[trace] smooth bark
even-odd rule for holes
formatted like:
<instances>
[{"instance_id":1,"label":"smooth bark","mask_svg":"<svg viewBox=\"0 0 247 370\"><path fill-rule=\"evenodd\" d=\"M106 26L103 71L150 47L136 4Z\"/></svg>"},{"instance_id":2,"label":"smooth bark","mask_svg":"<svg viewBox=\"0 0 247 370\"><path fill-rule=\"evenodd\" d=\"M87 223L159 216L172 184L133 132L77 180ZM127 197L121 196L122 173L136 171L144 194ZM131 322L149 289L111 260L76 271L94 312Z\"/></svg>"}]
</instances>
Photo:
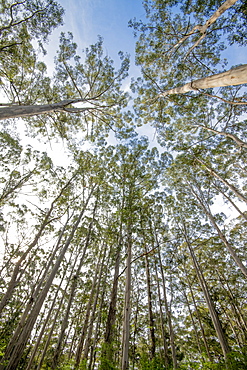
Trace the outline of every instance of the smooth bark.
<instances>
[{"instance_id":1,"label":"smooth bark","mask_svg":"<svg viewBox=\"0 0 247 370\"><path fill-rule=\"evenodd\" d=\"M106 244L102 246L103 250L103 254L102 259L100 266L100 269L96 289L93 306L91 312L90 323L88 329L87 337L85 341L83 352L83 359L87 361L88 357L89 350L92 340L93 324L94 326L96 311L96 307L98 302L100 289L102 282L103 267L105 269L106 269L105 262L105 258L106 254L107 244Z\"/></svg>"},{"instance_id":2,"label":"smooth bark","mask_svg":"<svg viewBox=\"0 0 247 370\"><path fill-rule=\"evenodd\" d=\"M203 292L204 297L206 301L215 330L220 343L225 360L227 360L227 355L231 350L224 332L218 314L216 310L209 291L208 286L200 267L197 260L193 249L188 237L185 224L183 221L183 225L184 237L190 253L197 277Z\"/></svg>"},{"instance_id":3,"label":"smooth bark","mask_svg":"<svg viewBox=\"0 0 247 370\"><path fill-rule=\"evenodd\" d=\"M42 306L45 299L50 288L54 278L60 266L66 252L72 240L82 218L86 209L88 203L94 190L94 186L88 196L87 202L84 205L68 237L64 246L61 251L51 272L41 293L37 299L26 321L21 318L19 325L16 330L6 349L6 351L2 361L0 365L0 370L11 370L17 367L21 359L27 343Z\"/></svg>"},{"instance_id":4,"label":"smooth bark","mask_svg":"<svg viewBox=\"0 0 247 370\"><path fill-rule=\"evenodd\" d=\"M231 138L240 148L247 148L247 143L242 140L235 135L230 133L228 133L224 131L220 131L213 129L212 128L201 125L195 125L195 127L201 127L201 128L214 133L219 135Z\"/></svg>"},{"instance_id":5,"label":"smooth bark","mask_svg":"<svg viewBox=\"0 0 247 370\"><path fill-rule=\"evenodd\" d=\"M87 100L81 99L67 99L56 103L40 105L16 105L4 107L0 107L0 120L22 117L26 117L56 112L65 112L74 113L81 112L91 109L89 108L67 108L68 105L73 104L80 102L84 102Z\"/></svg>"},{"instance_id":6,"label":"smooth bark","mask_svg":"<svg viewBox=\"0 0 247 370\"><path fill-rule=\"evenodd\" d=\"M92 284L91 291L88 302L86 307L86 311L84 321L80 335L75 357L75 369L79 368L82 356L83 346L84 348L84 343L88 328L88 326L90 315L91 308L93 303L93 299L94 299L97 281L99 278L99 276L100 256L99 256Z\"/></svg>"},{"instance_id":7,"label":"smooth bark","mask_svg":"<svg viewBox=\"0 0 247 370\"><path fill-rule=\"evenodd\" d=\"M145 262L146 272L147 292L148 303L149 321L149 326L151 341L151 343L150 356L152 360L155 356L155 349L156 345L155 340L155 331L154 318L152 304L151 284L150 269L150 267L147 252L147 248L145 244Z\"/></svg>"},{"instance_id":8,"label":"smooth bark","mask_svg":"<svg viewBox=\"0 0 247 370\"><path fill-rule=\"evenodd\" d=\"M234 86L247 83L247 64L242 65L234 68L222 73L216 74L206 77L192 81L182 86L167 90L160 94L159 93L159 97L165 97L172 94L182 94L186 93L190 91L196 91L200 89L205 89L218 87L229 86Z\"/></svg>"},{"instance_id":9,"label":"smooth bark","mask_svg":"<svg viewBox=\"0 0 247 370\"><path fill-rule=\"evenodd\" d=\"M241 211L238 207L235 202L232 201L232 200L224 191L214 184L213 187L219 191L233 206L244 219L247 220L247 215Z\"/></svg>"},{"instance_id":10,"label":"smooth bark","mask_svg":"<svg viewBox=\"0 0 247 370\"><path fill-rule=\"evenodd\" d=\"M33 241L29 245L25 252L23 252L20 258L16 263L9 283L6 291L0 302L0 316L1 314L3 309L12 295L15 288L17 284L18 279L18 275L20 271L22 264L25 260L28 255L31 251L37 244L44 230L48 224L52 221L50 218L52 214L54 207L56 203L60 198L63 194L66 189L71 183L75 176L75 174L66 184L61 190L58 195L51 203L50 207L46 213L37 233L35 236Z\"/></svg>"},{"instance_id":11,"label":"smooth bark","mask_svg":"<svg viewBox=\"0 0 247 370\"><path fill-rule=\"evenodd\" d=\"M30 370L32 368L33 362L38 350L40 343L45 331L46 327L51 316L54 311L55 306L57 297L60 290L64 281L67 271L67 269L66 269L61 280L57 289L51 306L45 319L41 329L38 337L35 342L35 346L33 348L26 370ZM64 292L62 296L62 302L64 299L65 293L68 287L69 283L67 283L66 288L65 286ZM68 280L68 282L70 281L71 275ZM55 311L59 312L59 309Z\"/></svg>"},{"instance_id":12,"label":"smooth bark","mask_svg":"<svg viewBox=\"0 0 247 370\"><path fill-rule=\"evenodd\" d=\"M126 271L125 292L124 313L123 332L122 339L123 337L122 344L122 359L121 370L127 370L129 367L129 349L130 327L130 323L131 301L131 269L132 247L132 242L131 231L129 228L127 238L127 246Z\"/></svg>"},{"instance_id":13,"label":"smooth bark","mask_svg":"<svg viewBox=\"0 0 247 370\"><path fill-rule=\"evenodd\" d=\"M164 349L164 353L165 365L168 369L169 364L168 347L165 330L164 316L162 306L162 301L160 288L160 284L158 274L157 263L155 260L155 272L157 284L158 295L159 303L160 320L161 326L162 338Z\"/></svg>"},{"instance_id":14,"label":"smooth bark","mask_svg":"<svg viewBox=\"0 0 247 370\"><path fill-rule=\"evenodd\" d=\"M201 34L201 36L194 44L189 50L186 55L187 56L203 39L206 35L207 30L224 12L237 2L237 0L226 0L214 13L205 23L204 25L198 25L194 26L190 32L188 33L173 46L171 51L176 48L187 39L191 36L199 31Z\"/></svg>"},{"instance_id":15,"label":"smooth bark","mask_svg":"<svg viewBox=\"0 0 247 370\"><path fill-rule=\"evenodd\" d=\"M237 197L241 200L247 204L247 199L236 187L231 184L226 180L221 177L216 171L211 168L202 160L196 157L195 156L195 160L202 164L207 170L211 174L218 179L224 184L231 190L232 190Z\"/></svg>"},{"instance_id":16,"label":"smooth bark","mask_svg":"<svg viewBox=\"0 0 247 370\"><path fill-rule=\"evenodd\" d=\"M200 316L200 314L198 310L195 298L192 287L187 271L185 267L184 266L184 270L186 275L186 280L188 284L191 296L195 310L197 319L201 330L202 337L207 354L209 361L213 361L212 357L210 353L209 346L206 338L205 333Z\"/></svg>"},{"instance_id":17,"label":"smooth bark","mask_svg":"<svg viewBox=\"0 0 247 370\"><path fill-rule=\"evenodd\" d=\"M204 211L205 213L208 217L213 227L214 227L218 234L220 238L226 247L228 251L246 278L247 278L247 269L244 265L239 257L233 248L228 241L223 233L218 226L211 212L209 207L206 206L202 200L198 195L193 189L194 188L190 187L192 192L192 193L198 201L199 204Z\"/></svg>"},{"instance_id":18,"label":"smooth bark","mask_svg":"<svg viewBox=\"0 0 247 370\"><path fill-rule=\"evenodd\" d=\"M186 304L188 308L190 317L195 334L196 338L197 345L199 352L201 354L203 361L204 359L202 354L202 350L199 336L198 331L197 329L195 320L191 309L190 303L187 296L185 288L183 289L183 293L185 300Z\"/></svg>"},{"instance_id":19,"label":"smooth bark","mask_svg":"<svg viewBox=\"0 0 247 370\"><path fill-rule=\"evenodd\" d=\"M175 342L174 330L173 328L172 317L171 312L168 305L167 295L165 278L163 268L160 251L160 248L158 248L158 252L159 264L162 280L163 290L163 296L166 314L166 315L168 322L169 333L171 349L172 354L173 368L174 370L178 368L177 357Z\"/></svg>"}]
</instances>

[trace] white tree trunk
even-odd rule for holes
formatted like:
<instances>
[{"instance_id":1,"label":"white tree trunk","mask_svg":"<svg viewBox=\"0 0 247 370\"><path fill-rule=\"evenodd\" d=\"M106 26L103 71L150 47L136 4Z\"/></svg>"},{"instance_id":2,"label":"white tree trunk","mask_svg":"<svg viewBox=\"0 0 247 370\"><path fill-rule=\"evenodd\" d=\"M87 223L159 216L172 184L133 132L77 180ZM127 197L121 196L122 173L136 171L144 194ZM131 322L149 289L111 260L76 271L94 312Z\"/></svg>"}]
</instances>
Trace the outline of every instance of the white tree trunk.
<instances>
[{"instance_id":1,"label":"white tree trunk","mask_svg":"<svg viewBox=\"0 0 247 370\"><path fill-rule=\"evenodd\" d=\"M125 294L124 313L123 332L122 339L123 337L122 350L122 365L120 369L125 370L129 369L129 349L130 327L130 313L131 307L130 303L131 287L131 264L132 248L131 235L129 230L128 232L128 237L127 254L126 267L127 267L126 271Z\"/></svg>"},{"instance_id":2,"label":"white tree trunk","mask_svg":"<svg viewBox=\"0 0 247 370\"><path fill-rule=\"evenodd\" d=\"M192 35L196 33L198 30L201 34L201 36L188 51L187 55L199 44L206 35L207 30L224 12L237 2L237 0L226 0L214 13L205 23L204 25L197 25L193 27L191 31L177 42L172 48L170 52L176 48L188 38Z\"/></svg>"},{"instance_id":3,"label":"white tree trunk","mask_svg":"<svg viewBox=\"0 0 247 370\"><path fill-rule=\"evenodd\" d=\"M187 92L202 89L212 88L225 86L238 85L247 83L247 64L245 64L227 71L222 73L217 74L200 79L187 83L183 86L167 90L160 94L159 97L164 97L168 95L175 94L183 94Z\"/></svg>"},{"instance_id":4,"label":"white tree trunk","mask_svg":"<svg viewBox=\"0 0 247 370\"><path fill-rule=\"evenodd\" d=\"M57 103L41 105L9 105L4 107L0 107L0 120L12 118L24 117L38 115L47 113L51 113L57 111L66 111L71 113L85 110L89 108L65 108L71 104L86 101L82 99L67 99Z\"/></svg>"}]
</instances>

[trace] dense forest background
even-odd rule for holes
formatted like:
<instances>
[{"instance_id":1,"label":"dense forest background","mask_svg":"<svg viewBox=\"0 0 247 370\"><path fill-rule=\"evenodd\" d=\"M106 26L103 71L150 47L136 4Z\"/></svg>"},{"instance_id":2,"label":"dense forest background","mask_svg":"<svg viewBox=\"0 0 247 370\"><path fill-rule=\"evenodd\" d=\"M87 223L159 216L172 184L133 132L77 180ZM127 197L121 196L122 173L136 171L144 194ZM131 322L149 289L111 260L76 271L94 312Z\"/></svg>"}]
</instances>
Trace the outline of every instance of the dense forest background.
<instances>
[{"instance_id":1,"label":"dense forest background","mask_svg":"<svg viewBox=\"0 0 247 370\"><path fill-rule=\"evenodd\" d=\"M121 52L116 62L104 53L103 38L80 52L71 33L61 33L52 76L42 59L49 36L63 21L64 9L54 0L1 0L0 49L1 121L0 144L1 169L0 212L1 253L0 302L0 369L98 369L102 370L127 369L162 369L243 370L247 368L247 268L246 264L247 210L247 166L246 98L247 66L234 64L234 52L246 52L247 16L247 0L208 1L200 0L144 0L145 20L132 19L129 23L136 38L136 63L140 68L141 76L133 78L129 90L124 84L128 76L129 56ZM41 144L63 142L65 153L59 152L64 166L56 164L53 156L29 144L33 139ZM148 137L138 135L135 128L145 125L155 128L160 150L150 147ZM114 139L115 144L110 145L109 136Z\"/></svg>"}]
</instances>

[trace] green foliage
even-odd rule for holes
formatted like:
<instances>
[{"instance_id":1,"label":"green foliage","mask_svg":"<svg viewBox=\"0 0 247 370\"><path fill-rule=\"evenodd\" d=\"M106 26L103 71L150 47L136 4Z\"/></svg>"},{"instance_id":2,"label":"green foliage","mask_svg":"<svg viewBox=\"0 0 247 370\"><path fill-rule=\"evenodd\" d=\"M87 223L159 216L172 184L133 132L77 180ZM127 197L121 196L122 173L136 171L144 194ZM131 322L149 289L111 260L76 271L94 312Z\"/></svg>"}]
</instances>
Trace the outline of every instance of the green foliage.
<instances>
[{"instance_id":1,"label":"green foliage","mask_svg":"<svg viewBox=\"0 0 247 370\"><path fill-rule=\"evenodd\" d=\"M37 95L37 85L40 85L40 80L43 75L45 68L44 63L37 61L37 54L32 44L34 39L45 52L43 45L54 28L58 27L62 23L63 9L56 1L50 0L29 0L16 2L10 1L1 2L0 11L1 16L0 29L0 73L1 83L4 92L10 103L27 103Z\"/></svg>"},{"instance_id":2,"label":"green foliage","mask_svg":"<svg viewBox=\"0 0 247 370\"><path fill-rule=\"evenodd\" d=\"M165 369L167 370L172 369L172 366L168 368L164 366L164 359L161 358L157 356L154 358L150 359L149 355L146 353L144 352L140 354L139 367L137 367L141 370L158 370Z\"/></svg>"},{"instance_id":3,"label":"green foliage","mask_svg":"<svg viewBox=\"0 0 247 370\"><path fill-rule=\"evenodd\" d=\"M24 145L5 122L0 134L1 190L0 234L4 250L0 281L3 299L13 280L11 295L3 303L0 331L0 358L10 342L14 352L16 343L24 349L19 368L26 366L39 340L39 347L34 355L33 368L39 366L42 357L41 369L51 369L58 339L62 331L63 338L57 369L73 370L81 331L87 318L85 340L90 348L88 357L81 360L80 369L92 369L94 365L101 370L117 370L121 361L122 331L126 253L130 244L132 249L131 273L132 277L129 367L142 370L172 369L173 350L180 370L244 370L247 366L246 352L246 281L226 247L226 240L243 262L247 259L246 240L246 214L235 189L246 197L246 151L243 146L240 151L233 134L246 141L244 106L226 103L230 99L234 104L241 99L239 87L219 89L220 100L209 90L204 94L197 90L188 95L161 99L156 96L165 89L223 69L226 63L221 59L223 32L233 42L244 44L244 29L240 30L245 21L245 2L241 1L220 18L192 53L186 54L198 37L198 32L176 47L178 40L196 24L203 24L222 2L213 0L208 1L146 0L144 4L147 16L146 22L131 21L136 33L140 34L137 44L137 62L142 68L143 76L131 85L136 94L135 113L126 110L130 97L123 89L122 83L128 74L129 56L120 52L120 67L116 69L112 60L104 51L102 38L78 55L77 46L71 33L61 34L54 78L47 77L45 64L39 61L33 46L34 37L41 47L53 28L60 24L63 11L55 1L28 0L19 2L1 1L2 16L0 49L1 83L10 104L40 104L72 99L75 104L67 105L64 110L26 119L31 133L45 140L59 136L67 139L71 165L62 167L55 166L48 154ZM156 127L163 153L154 148L150 149L147 137L137 137L133 121L139 126L148 122ZM118 285L110 343L104 343L114 278ZM214 316L218 319L225 339L233 350L224 363L222 347L213 320ZM155 357L150 360L150 314L156 347ZM228 219L223 201L239 212L237 218ZM112 128L119 142L115 145L107 145L106 137ZM147 299L145 258L148 262L151 306ZM11 343L22 313L21 335ZM85 139L90 139L95 146L86 152L83 146ZM96 261L102 248L106 251L106 256ZM70 295L71 280L75 282L73 295ZM42 297L43 307L34 306ZM83 216L79 221L78 214L83 211ZM119 255L119 268L115 264Z\"/></svg>"}]
</instances>

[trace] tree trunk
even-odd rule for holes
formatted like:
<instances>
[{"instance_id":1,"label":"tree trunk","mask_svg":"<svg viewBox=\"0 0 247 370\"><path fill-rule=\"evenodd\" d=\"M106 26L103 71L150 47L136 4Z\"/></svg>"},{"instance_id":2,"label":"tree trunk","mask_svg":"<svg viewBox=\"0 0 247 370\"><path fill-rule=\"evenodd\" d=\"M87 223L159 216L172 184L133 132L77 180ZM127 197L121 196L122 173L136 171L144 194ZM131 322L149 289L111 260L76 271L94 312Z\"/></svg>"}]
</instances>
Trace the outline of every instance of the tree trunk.
<instances>
[{"instance_id":1,"label":"tree trunk","mask_svg":"<svg viewBox=\"0 0 247 370\"><path fill-rule=\"evenodd\" d=\"M240 148L247 148L247 143L245 142L235 135L230 133L228 133L224 131L220 131L201 125L195 125L195 127L199 127L203 129L214 133L219 135L231 138Z\"/></svg>"},{"instance_id":2,"label":"tree trunk","mask_svg":"<svg viewBox=\"0 0 247 370\"><path fill-rule=\"evenodd\" d=\"M203 355L202 352L200 340L196 326L195 320L193 316L192 309L191 311L190 303L187 296L185 287L184 286L183 293L184 297L188 308L192 324L195 333L196 339L198 350L201 356L203 361L204 361Z\"/></svg>"},{"instance_id":3,"label":"tree trunk","mask_svg":"<svg viewBox=\"0 0 247 370\"><path fill-rule=\"evenodd\" d=\"M33 242L29 245L26 251L25 251L17 262L15 266L6 292L2 298L0 304L0 317L2 312L2 311L9 299L10 299L17 284L18 276L21 266L21 265L26 258L29 253L37 244L45 228L51 221L50 222L50 217L54 208L55 203L57 202L62 195L64 191L71 183L75 176L72 176L72 177L61 190L57 197L53 200L50 206L50 207L46 213L38 232L34 238Z\"/></svg>"},{"instance_id":4,"label":"tree trunk","mask_svg":"<svg viewBox=\"0 0 247 370\"><path fill-rule=\"evenodd\" d=\"M89 349L92 341L92 337L93 327L95 319L96 306L98 301L99 295L100 287L102 283L102 279L101 281L102 276L103 268L106 269L108 268L105 265L105 260L107 244L103 245L103 255L100 268L97 286L96 289L93 306L91 314L90 322L88 330L87 336L84 347L83 354L83 359L87 361Z\"/></svg>"},{"instance_id":5,"label":"tree trunk","mask_svg":"<svg viewBox=\"0 0 247 370\"><path fill-rule=\"evenodd\" d=\"M245 220L247 220L247 215L241 211L235 203L235 201L234 203L228 195L227 197L227 194L221 189L217 186L218 185L213 184L213 187L219 191L232 205Z\"/></svg>"},{"instance_id":6,"label":"tree trunk","mask_svg":"<svg viewBox=\"0 0 247 370\"><path fill-rule=\"evenodd\" d=\"M213 324L218 338L220 343L225 360L227 360L227 355L230 351L230 348L226 337L222 328L222 326L220 320L216 311L212 300L209 291L208 286L205 280L201 270L197 261L193 250L188 238L184 222L183 224L184 234L185 240L189 250L192 260L196 273L198 279L200 284L207 304Z\"/></svg>"},{"instance_id":7,"label":"tree trunk","mask_svg":"<svg viewBox=\"0 0 247 370\"><path fill-rule=\"evenodd\" d=\"M73 282L72 282L70 298L67 307L66 313L62 324L60 333L59 337L55 351L52 364L52 369L56 369L58 365L58 362L61 351L62 345L62 343L64 339L65 331L68 325L68 321L70 310L71 305L73 300L76 293L77 284L77 280L81 270L84 260L84 258L90 242L91 233L93 224L94 222L96 209L97 205L97 201L96 201L93 213L93 217L88 228L88 230L85 245L83 250L82 255L80 258L80 262L76 272L73 278Z\"/></svg>"},{"instance_id":8,"label":"tree trunk","mask_svg":"<svg viewBox=\"0 0 247 370\"><path fill-rule=\"evenodd\" d=\"M168 305L167 295L165 282L165 278L163 268L160 251L160 248L158 248L158 254L160 269L162 279L164 304L165 304L165 309L168 322L169 333L171 349L172 353L172 357L173 365L174 370L178 368L177 358L176 354L176 350L174 334L173 326L172 321L171 312ZM157 236L156 239L157 241Z\"/></svg>"},{"instance_id":9,"label":"tree trunk","mask_svg":"<svg viewBox=\"0 0 247 370\"><path fill-rule=\"evenodd\" d=\"M55 276L58 270L66 252L72 240L81 220L94 189L93 187L88 197L87 201L79 215L63 248L59 255L53 268L40 295L34 305L31 311L27 320L25 322L21 317L19 325L16 330L11 340L8 345L2 362L0 365L0 370L11 370L17 368L19 361L20 361L31 333L44 301L46 297ZM6 366L2 365L7 362Z\"/></svg>"},{"instance_id":10,"label":"tree trunk","mask_svg":"<svg viewBox=\"0 0 247 370\"><path fill-rule=\"evenodd\" d=\"M34 357L35 359L36 354L47 325L49 320L51 316L54 311L54 309L56 302L57 297L63 283L67 270L68 269L66 269L61 280L57 289L51 306L43 324L41 330L37 339L35 342L35 346L34 346L27 366L25 370L29 370L32 368ZM68 280L68 282L64 290L64 292L67 290L71 276L70 276ZM64 298L65 292L62 296L62 300L63 302ZM57 309L57 313L61 310Z\"/></svg>"},{"instance_id":11,"label":"tree trunk","mask_svg":"<svg viewBox=\"0 0 247 370\"><path fill-rule=\"evenodd\" d=\"M192 35L196 33L198 30L201 34L201 36L189 50L186 55L187 56L202 40L206 35L207 30L224 12L237 2L237 0L226 0L214 13L205 23L204 25L197 25L187 34L181 39L173 46L171 51L176 48L188 38Z\"/></svg>"},{"instance_id":12,"label":"tree trunk","mask_svg":"<svg viewBox=\"0 0 247 370\"><path fill-rule=\"evenodd\" d=\"M223 274L219 274L221 273L217 270L216 273L218 276L222 287L228 296L230 300L230 304L232 308L232 310L237 320L239 329L240 329L245 338L246 341L247 337L247 325L240 309L236 297L235 299L232 291L226 279ZM226 284L227 288L228 289L225 288L224 283Z\"/></svg>"},{"instance_id":13,"label":"tree trunk","mask_svg":"<svg viewBox=\"0 0 247 370\"><path fill-rule=\"evenodd\" d=\"M211 212L209 207L206 207L204 203L190 185L192 193L198 201L199 204L204 211L205 213L208 217L213 227L214 227L218 234L220 238L226 247L228 251L246 278L247 278L247 269L244 265L235 251L228 241L225 236L221 231L216 223L214 218Z\"/></svg>"},{"instance_id":14,"label":"tree trunk","mask_svg":"<svg viewBox=\"0 0 247 370\"><path fill-rule=\"evenodd\" d=\"M39 105L16 105L5 107L0 107L0 120L2 120L12 118L25 117L38 115L60 111L68 111L70 110L65 108L71 104L85 101L82 99L67 99L60 102L51 104ZM85 111L89 108L84 108ZM83 111L83 108L80 110Z\"/></svg>"},{"instance_id":15,"label":"tree trunk","mask_svg":"<svg viewBox=\"0 0 247 370\"><path fill-rule=\"evenodd\" d=\"M93 343L91 347L90 357L88 366L88 370L94 369L94 364L96 359L96 355L98 351L96 350L97 340L98 342L99 330L101 321L102 311L103 310L104 300L105 291L104 288L101 294L100 304L97 316L96 324L95 326ZM103 285L105 285L107 275L105 273L105 277Z\"/></svg>"},{"instance_id":16,"label":"tree trunk","mask_svg":"<svg viewBox=\"0 0 247 370\"><path fill-rule=\"evenodd\" d=\"M64 339L65 331L68 325L68 321L71 307L73 299L74 299L78 276L74 275L72 279L71 290L66 310L62 323L60 332L58 340L52 362L51 367L51 369L55 369L58 367L59 359L62 348L63 341Z\"/></svg>"},{"instance_id":17,"label":"tree trunk","mask_svg":"<svg viewBox=\"0 0 247 370\"><path fill-rule=\"evenodd\" d=\"M113 330L115 324L116 316L117 294L118 288L119 268L120 264L120 260L122 248L122 236L120 233L119 240L116 252L115 263L115 269L114 273L113 284L111 293L110 304L107 319L105 335L105 343L111 344L112 340Z\"/></svg>"},{"instance_id":18,"label":"tree trunk","mask_svg":"<svg viewBox=\"0 0 247 370\"><path fill-rule=\"evenodd\" d=\"M190 91L196 91L199 89L205 89L219 87L237 85L243 84L247 83L247 63L238 67L232 69L225 72L213 75L206 77L187 83L183 86L164 91L163 93L159 94L159 97L165 97L172 94L182 94L186 93Z\"/></svg>"},{"instance_id":19,"label":"tree trunk","mask_svg":"<svg viewBox=\"0 0 247 370\"><path fill-rule=\"evenodd\" d=\"M127 370L129 367L129 349L130 327L130 321L131 301L130 303L131 295L131 269L132 247L132 239L130 227L129 227L128 231L127 240L127 248L126 271L125 292L124 313L123 332L122 339L123 337L122 344L122 361L121 370Z\"/></svg>"},{"instance_id":20,"label":"tree trunk","mask_svg":"<svg viewBox=\"0 0 247 370\"><path fill-rule=\"evenodd\" d=\"M224 179L217 173L211 168L202 160L196 157L195 156L195 160L202 164L207 170L211 174L218 179L224 184L231 190L232 190L239 199L243 201L247 204L247 198L236 188L226 180Z\"/></svg>"},{"instance_id":21,"label":"tree trunk","mask_svg":"<svg viewBox=\"0 0 247 370\"><path fill-rule=\"evenodd\" d=\"M100 256L99 256L97 264L95 271L94 278L92 284L91 292L87 305L84 321L79 340L75 357L75 369L79 368L81 360L84 343L86 335L88 328L88 324L90 315L90 311L92 306L93 300L95 293L96 284L99 277Z\"/></svg>"},{"instance_id":22,"label":"tree trunk","mask_svg":"<svg viewBox=\"0 0 247 370\"><path fill-rule=\"evenodd\" d=\"M164 348L164 353L165 365L167 369L169 365L168 347L166 337L164 321L164 316L162 306L162 302L160 288L160 284L158 275L156 259L155 262L155 271L157 284L158 292L159 305L160 317L161 327L163 344Z\"/></svg>"},{"instance_id":23,"label":"tree trunk","mask_svg":"<svg viewBox=\"0 0 247 370\"><path fill-rule=\"evenodd\" d=\"M150 268L147 253L147 249L145 244L145 261L146 271L147 291L148 303L149 321L149 325L151 341L151 348L150 352L151 358L152 360L155 356L155 332L154 321L152 305L151 285L150 272Z\"/></svg>"},{"instance_id":24,"label":"tree trunk","mask_svg":"<svg viewBox=\"0 0 247 370\"><path fill-rule=\"evenodd\" d=\"M37 370L43 369L42 368L42 367L47 351L49 345L51 340L52 335L54 331L54 329L57 323L58 316L60 312L61 311L65 296L65 291L60 300L59 305L56 311L51 328L47 337L42 353L41 358L37 367ZM68 284L69 285L67 282L66 288L68 288Z\"/></svg>"},{"instance_id":25,"label":"tree trunk","mask_svg":"<svg viewBox=\"0 0 247 370\"><path fill-rule=\"evenodd\" d=\"M209 361L213 362L213 360L209 350L209 348L205 334L205 333L200 316L195 299L193 291L188 274L185 267L184 268L184 272L185 270L186 277L190 292L193 303L196 313L197 318L198 320L202 335L203 340L207 354Z\"/></svg>"}]
</instances>

